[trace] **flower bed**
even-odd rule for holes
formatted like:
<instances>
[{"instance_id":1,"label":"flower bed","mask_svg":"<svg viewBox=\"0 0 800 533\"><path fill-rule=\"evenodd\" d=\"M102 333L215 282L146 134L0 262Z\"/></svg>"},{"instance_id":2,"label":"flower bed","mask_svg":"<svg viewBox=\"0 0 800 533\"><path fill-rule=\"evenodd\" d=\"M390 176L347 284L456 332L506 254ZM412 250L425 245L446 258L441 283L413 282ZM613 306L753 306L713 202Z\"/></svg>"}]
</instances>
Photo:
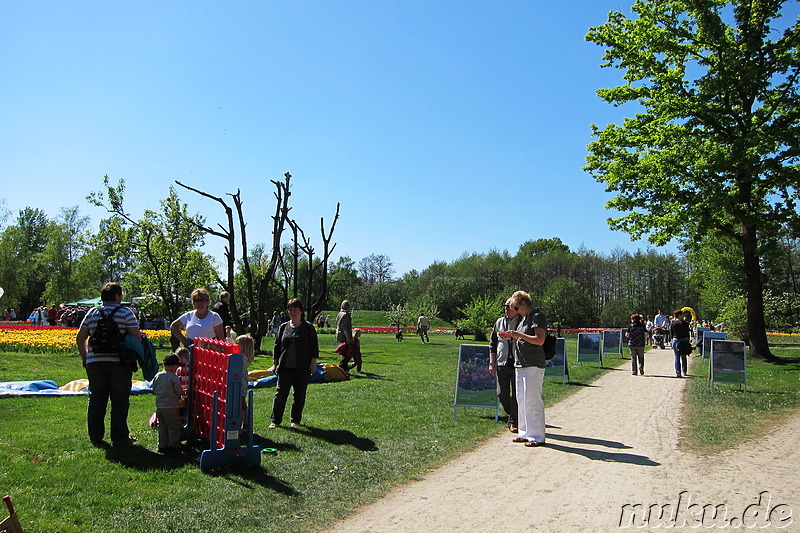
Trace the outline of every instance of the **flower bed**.
<instances>
[{"instance_id":1,"label":"flower bed","mask_svg":"<svg viewBox=\"0 0 800 533\"><path fill-rule=\"evenodd\" d=\"M54 326L35 326L21 324L23 325L0 325L0 351L33 352L45 352L72 353L77 355L77 347L75 341L75 336L78 328L70 328ZM143 330L156 347L169 346L170 331L166 330Z\"/></svg>"}]
</instances>

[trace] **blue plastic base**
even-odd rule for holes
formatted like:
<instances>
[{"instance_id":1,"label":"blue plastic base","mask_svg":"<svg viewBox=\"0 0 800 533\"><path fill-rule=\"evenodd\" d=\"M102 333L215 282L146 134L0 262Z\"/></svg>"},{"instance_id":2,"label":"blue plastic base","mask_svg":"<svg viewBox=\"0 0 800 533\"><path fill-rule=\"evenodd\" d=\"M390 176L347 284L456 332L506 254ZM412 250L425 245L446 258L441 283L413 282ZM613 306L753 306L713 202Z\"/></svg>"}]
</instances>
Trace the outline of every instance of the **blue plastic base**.
<instances>
[{"instance_id":1,"label":"blue plastic base","mask_svg":"<svg viewBox=\"0 0 800 533\"><path fill-rule=\"evenodd\" d=\"M206 450L201 453L200 460L200 469L205 472L209 471L224 465L243 464L258 467L260 467L261 457L260 447L256 446L248 447L225 448L214 450Z\"/></svg>"}]
</instances>

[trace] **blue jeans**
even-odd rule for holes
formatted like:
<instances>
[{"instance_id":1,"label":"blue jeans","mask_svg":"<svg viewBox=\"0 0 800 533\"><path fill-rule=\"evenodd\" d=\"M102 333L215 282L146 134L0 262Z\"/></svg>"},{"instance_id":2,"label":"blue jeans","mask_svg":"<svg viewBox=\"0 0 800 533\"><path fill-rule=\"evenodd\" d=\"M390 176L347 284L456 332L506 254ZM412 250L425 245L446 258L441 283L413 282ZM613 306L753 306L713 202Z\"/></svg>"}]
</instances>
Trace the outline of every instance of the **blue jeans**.
<instances>
[{"instance_id":1,"label":"blue jeans","mask_svg":"<svg viewBox=\"0 0 800 533\"><path fill-rule=\"evenodd\" d=\"M677 345L680 340L689 340L687 339L682 339L672 338L672 347L674 354L674 359L676 376L680 377L681 373L688 374L687 357L686 355L680 355L678 351Z\"/></svg>"},{"instance_id":2,"label":"blue jeans","mask_svg":"<svg viewBox=\"0 0 800 533\"><path fill-rule=\"evenodd\" d=\"M87 365L86 370L90 390L87 418L88 431L90 439L95 442L103 440L105 435L105 416L109 398L111 402L110 427L110 437L113 442L124 442L130 437L127 422L130 400L132 372L121 364L117 362L95 362Z\"/></svg>"}]
</instances>

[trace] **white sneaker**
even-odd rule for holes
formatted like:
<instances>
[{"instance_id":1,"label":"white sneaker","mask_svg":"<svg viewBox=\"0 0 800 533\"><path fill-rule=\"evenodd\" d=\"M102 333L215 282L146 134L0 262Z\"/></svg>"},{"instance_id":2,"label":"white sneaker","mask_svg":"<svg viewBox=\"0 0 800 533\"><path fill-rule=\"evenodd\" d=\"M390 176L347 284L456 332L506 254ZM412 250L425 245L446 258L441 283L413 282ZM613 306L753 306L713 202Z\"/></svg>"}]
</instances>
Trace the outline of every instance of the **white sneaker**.
<instances>
[{"instance_id":1,"label":"white sneaker","mask_svg":"<svg viewBox=\"0 0 800 533\"><path fill-rule=\"evenodd\" d=\"M291 423L290 424L290 428L297 428L297 424L293 422Z\"/></svg>"},{"instance_id":2,"label":"white sneaker","mask_svg":"<svg viewBox=\"0 0 800 533\"><path fill-rule=\"evenodd\" d=\"M268 429L274 429L278 427L279 426L275 423L271 423L268 427Z\"/></svg>"}]
</instances>

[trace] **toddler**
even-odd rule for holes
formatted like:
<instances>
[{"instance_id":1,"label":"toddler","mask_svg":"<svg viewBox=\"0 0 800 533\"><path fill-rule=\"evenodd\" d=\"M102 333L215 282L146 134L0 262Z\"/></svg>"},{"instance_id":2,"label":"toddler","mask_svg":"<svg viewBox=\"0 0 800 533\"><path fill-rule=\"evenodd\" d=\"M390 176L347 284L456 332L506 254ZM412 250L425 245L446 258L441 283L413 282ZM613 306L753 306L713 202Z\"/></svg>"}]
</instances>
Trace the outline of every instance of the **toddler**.
<instances>
[{"instance_id":1,"label":"toddler","mask_svg":"<svg viewBox=\"0 0 800 533\"><path fill-rule=\"evenodd\" d=\"M236 337L236 343L239 347L239 352L243 357L243 366L241 375L242 409L242 423L243 429L247 429L247 416L248 414L246 400L248 389L249 378L247 369L254 359L254 339L248 334Z\"/></svg>"},{"instance_id":2,"label":"toddler","mask_svg":"<svg viewBox=\"0 0 800 533\"><path fill-rule=\"evenodd\" d=\"M156 397L156 414L159 428L158 449L160 453L166 453L179 451L182 426L179 410L179 403L183 392L180 379L175 373L180 364L180 360L177 354L171 353L164 357L164 370L156 374L152 382L152 389Z\"/></svg>"}]
</instances>

